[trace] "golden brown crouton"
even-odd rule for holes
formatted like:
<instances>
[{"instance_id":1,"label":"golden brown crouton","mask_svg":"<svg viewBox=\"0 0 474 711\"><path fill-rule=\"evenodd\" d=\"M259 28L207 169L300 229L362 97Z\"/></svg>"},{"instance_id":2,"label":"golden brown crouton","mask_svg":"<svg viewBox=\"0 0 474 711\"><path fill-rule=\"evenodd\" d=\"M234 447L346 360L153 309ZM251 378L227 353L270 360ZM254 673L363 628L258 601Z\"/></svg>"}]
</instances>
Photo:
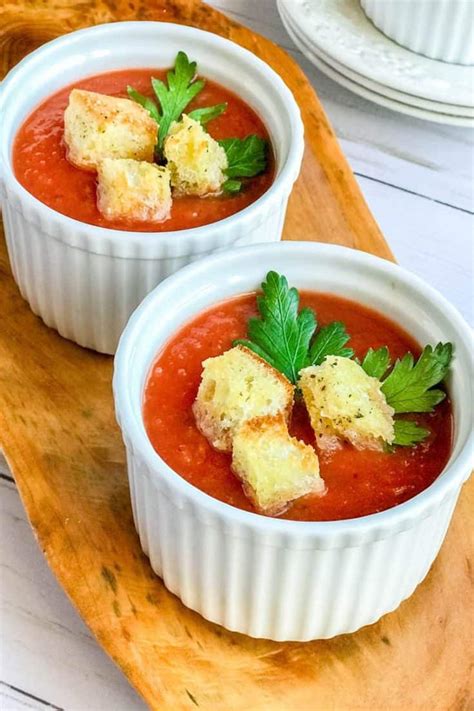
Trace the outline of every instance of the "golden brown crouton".
<instances>
[{"instance_id":1,"label":"golden brown crouton","mask_svg":"<svg viewBox=\"0 0 474 711\"><path fill-rule=\"evenodd\" d=\"M116 159L106 158L100 164L98 170L98 210L108 219L127 219L145 222L161 222L169 217L172 202L170 184L170 177L168 169L151 163L129 159Z\"/></svg>"},{"instance_id":2,"label":"golden brown crouton","mask_svg":"<svg viewBox=\"0 0 474 711\"><path fill-rule=\"evenodd\" d=\"M224 150L203 128L200 123L183 114L181 121L173 123L164 143L164 154L171 172L171 183L177 194L204 196L221 191L221 187L227 178L223 172L227 167L227 158Z\"/></svg>"},{"instance_id":3,"label":"golden brown crouton","mask_svg":"<svg viewBox=\"0 0 474 711\"><path fill-rule=\"evenodd\" d=\"M285 511L290 503L299 498L310 493L322 494L326 488L319 474L319 462L315 450L310 446L290 436L285 419L282 414L275 416L259 417L243 423L236 431L233 442L232 469L242 482L244 491L259 512L269 515L277 515Z\"/></svg>"},{"instance_id":4,"label":"golden brown crouton","mask_svg":"<svg viewBox=\"0 0 474 711\"><path fill-rule=\"evenodd\" d=\"M202 378L193 410L197 425L200 430L214 448L224 451L231 451L234 432L241 423L254 417L282 413L288 419L293 400L293 386L283 375L254 353L243 346L236 346L221 355L204 361Z\"/></svg>"},{"instance_id":5,"label":"golden brown crouton","mask_svg":"<svg viewBox=\"0 0 474 711\"><path fill-rule=\"evenodd\" d=\"M84 90L73 89L69 96L69 103L64 114L64 138L68 151L68 160L78 167L88 169L96 169L103 158L129 158L141 161L153 162L154 150L157 139L158 126L145 109L135 102L128 99L109 96Z\"/></svg>"},{"instance_id":6,"label":"golden brown crouton","mask_svg":"<svg viewBox=\"0 0 474 711\"><path fill-rule=\"evenodd\" d=\"M348 358L336 356L328 356L321 365L309 367L301 371L299 383L317 440L318 447L322 449L330 449L338 446L340 438L349 441L358 449L365 448L379 450L383 448L384 443L391 443L394 438L393 409L387 404L386 399L380 388L380 381L368 375L358 363Z\"/></svg>"}]
</instances>

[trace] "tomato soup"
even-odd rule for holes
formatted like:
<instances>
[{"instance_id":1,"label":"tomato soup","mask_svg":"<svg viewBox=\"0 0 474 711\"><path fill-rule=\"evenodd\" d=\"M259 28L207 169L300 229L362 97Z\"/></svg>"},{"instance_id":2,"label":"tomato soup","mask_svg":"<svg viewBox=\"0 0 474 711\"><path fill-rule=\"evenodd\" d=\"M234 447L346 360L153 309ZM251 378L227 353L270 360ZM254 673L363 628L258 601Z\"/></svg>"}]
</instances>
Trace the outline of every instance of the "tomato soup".
<instances>
[{"instance_id":1,"label":"tomato soup","mask_svg":"<svg viewBox=\"0 0 474 711\"><path fill-rule=\"evenodd\" d=\"M64 126L64 115L71 89L76 88L127 98L126 87L131 85L142 94L152 96L150 77L165 79L167 70L135 69L102 74L80 81L59 91L38 106L21 127L16 137L13 150L13 164L16 177L29 192L42 202L58 212L85 223L115 229L135 231L169 231L197 227L223 219L241 210L259 198L270 187L274 177L274 162L270 146L267 169L261 175L245 180L242 192L232 195L209 196L204 198L189 196L174 198L169 220L156 224L130 221L109 221L101 215L96 204L96 173L78 169L68 162L63 138ZM268 132L257 114L235 94L214 82L207 80L204 88L185 111L226 102L228 106L224 114L209 122L206 128L213 139L244 138L252 133L269 141Z\"/></svg>"},{"instance_id":2,"label":"tomato soup","mask_svg":"<svg viewBox=\"0 0 474 711\"><path fill-rule=\"evenodd\" d=\"M215 451L196 427L191 407L196 397L201 377L203 360L221 354L230 348L234 339L245 337L248 318L257 314L255 294L240 296L216 305L187 324L170 340L154 364L146 386L144 402L144 422L149 437L155 449L171 468L196 487L219 500L248 511L256 511L244 494L240 483L231 470L231 455ZM328 491L324 496L308 495L294 502L281 517L286 519L311 521L344 519L363 516L388 509L413 497L431 484L446 465L450 453L452 437L452 418L450 402L447 397L432 413L418 414L415 421L431 430L429 438L415 447L398 447L386 452L366 450L359 451L347 444L329 454L319 452L321 473ZM368 349L387 345L394 360L409 351L418 356L421 349L402 329L378 313L351 301L331 295L308 292L301 292L301 306L309 306L316 312L320 327L334 320L342 320L351 336L350 345L360 359ZM315 439L305 407L297 399L292 416L289 433L315 447Z\"/></svg>"}]
</instances>

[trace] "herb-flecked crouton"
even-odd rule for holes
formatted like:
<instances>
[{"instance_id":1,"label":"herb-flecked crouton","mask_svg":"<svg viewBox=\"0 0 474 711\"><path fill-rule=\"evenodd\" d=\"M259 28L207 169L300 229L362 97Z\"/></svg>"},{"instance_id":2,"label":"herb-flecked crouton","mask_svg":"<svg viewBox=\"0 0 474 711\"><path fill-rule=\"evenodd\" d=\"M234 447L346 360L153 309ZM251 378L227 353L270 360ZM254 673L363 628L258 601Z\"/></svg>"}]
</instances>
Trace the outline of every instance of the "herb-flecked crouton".
<instances>
[{"instance_id":1,"label":"herb-flecked crouton","mask_svg":"<svg viewBox=\"0 0 474 711\"><path fill-rule=\"evenodd\" d=\"M200 123L183 114L181 120L173 123L164 144L164 154L171 172L171 182L176 194L187 195L205 196L214 193L219 193L226 178L223 171L227 168L227 158L224 150L203 128Z\"/></svg>"},{"instance_id":2,"label":"herb-flecked crouton","mask_svg":"<svg viewBox=\"0 0 474 711\"><path fill-rule=\"evenodd\" d=\"M348 440L358 449L382 449L385 443L392 444L394 437L394 410L387 404L386 399L380 388L380 381L368 375L358 363L349 358L337 356L328 356L321 365L308 367L301 371L299 383L317 440L317 444L320 449L330 449L338 446L339 440Z\"/></svg>"},{"instance_id":3,"label":"herb-flecked crouton","mask_svg":"<svg viewBox=\"0 0 474 711\"><path fill-rule=\"evenodd\" d=\"M168 169L151 163L129 159L115 159L107 158L102 161L98 168L98 210L108 219L127 219L143 222L161 222L169 217L172 201L170 183L170 177Z\"/></svg>"},{"instance_id":4,"label":"herb-flecked crouton","mask_svg":"<svg viewBox=\"0 0 474 711\"><path fill-rule=\"evenodd\" d=\"M292 406L294 388L286 378L253 352L242 346L236 346L219 356L204 360L202 378L193 408L194 415L198 428L216 450L231 451L234 433L241 423L258 416L281 414L287 419Z\"/></svg>"},{"instance_id":5,"label":"herb-flecked crouton","mask_svg":"<svg viewBox=\"0 0 474 711\"><path fill-rule=\"evenodd\" d=\"M73 88L69 96L69 103L64 113L64 139L67 146L68 159L77 167L87 169L97 169L100 162L105 158L130 158L135 160L152 162L157 138L158 125L143 107L128 99L115 97Z\"/></svg>"},{"instance_id":6,"label":"herb-flecked crouton","mask_svg":"<svg viewBox=\"0 0 474 711\"><path fill-rule=\"evenodd\" d=\"M319 461L314 448L289 435L285 418L280 414L275 416L259 417L243 423L236 431L233 442L232 470L242 482L244 491L259 512L269 515L277 515L285 511L291 502L310 493L324 494L325 485L319 474Z\"/></svg>"}]
</instances>

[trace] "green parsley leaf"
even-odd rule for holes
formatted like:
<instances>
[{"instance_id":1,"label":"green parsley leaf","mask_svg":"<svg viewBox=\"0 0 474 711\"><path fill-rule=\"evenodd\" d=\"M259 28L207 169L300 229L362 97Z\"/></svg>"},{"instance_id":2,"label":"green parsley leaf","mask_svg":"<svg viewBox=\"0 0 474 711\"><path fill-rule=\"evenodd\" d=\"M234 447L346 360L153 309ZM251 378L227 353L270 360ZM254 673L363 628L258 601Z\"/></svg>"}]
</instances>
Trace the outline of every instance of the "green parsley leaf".
<instances>
[{"instance_id":1,"label":"green parsley leaf","mask_svg":"<svg viewBox=\"0 0 474 711\"><path fill-rule=\"evenodd\" d=\"M401 360L397 360L392 370L382 384L381 388L389 405L398 413L411 412L431 412L435 406L445 398L445 391L431 388L443 380L447 373L452 357L452 343L439 343L434 349L429 345L425 347L416 364L411 353L407 353Z\"/></svg>"},{"instance_id":2,"label":"green parsley leaf","mask_svg":"<svg viewBox=\"0 0 474 711\"><path fill-rule=\"evenodd\" d=\"M415 422L408 420L395 420L394 424L395 436L394 440L392 444L402 446L412 446L422 441L428 437L430 433L428 429L418 426Z\"/></svg>"},{"instance_id":3,"label":"green parsley leaf","mask_svg":"<svg viewBox=\"0 0 474 711\"><path fill-rule=\"evenodd\" d=\"M199 108L192 111L188 113L189 117L199 122L203 125L216 118L226 111L227 107L227 103L222 103L209 107Z\"/></svg>"},{"instance_id":4,"label":"green parsley leaf","mask_svg":"<svg viewBox=\"0 0 474 711\"><path fill-rule=\"evenodd\" d=\"M255 135L250 135L243 139L233 138L219 140L219 144L225 149L228 163L228 167L225 171L226 175L230 178L253 177L265 170L267 161L266 160L267 142Z\"/></svg>"},{"instance_id":5,"label":"green parsley leaf","mask_svg":"<svg viewBox=\"0 0 474 711\"><path fill-rule=\"evenodd\" d=\"M371 348L368 350L361 364L362 367L369 376L374 377L381 380L387 371L390 365L390 355L388 347L384 346L375 350Z\"/></svg>"},{"instance_id":6,"label":"green parsley leaf","mask_svg":"<svg viewBox=\"0 0 474 711\"><path fill-rule=\"evenodd\" d=\"M135 90L131 86L127 86L127 92L129 97L146 109L154 120L159 124L159 112L157 107L154 101Z\"/></svg>"},{"instance_id":7,"label":"green parsley leaf","mask_svg":"<svg viewBox=\"0 0 474 711\"><path fill-rule=\"evenodd\" d=\"M148 110L153 119L159 124L158 141L157 148L160 153L172 122L179 120L186 107L204 87L204 80L196 80L196 62L190 62L186 54L180 50L177 55L174 68L167 73L167 85L162 81L155 78L151 80L152 86L160 106L160 111L154 101L140 94L131 87L127 88L128 95Z\"/></svg>"},{"instance_id":8,"label":"green parsley leaf","mask_svg":"<svg viewBox=\"0 0 474 711\"><path fill-rule=\"evenodd\" d=\"M204 80L195 80L197 62L190 62L186 54L180 50L176 58L174 70L170 70L167 74L168 86L160 80L152 78L152 86L161 106L158 145L160 150L172 123L178 120L186 107L204 87Z\"/></svg>"},{"instance_id":9,"label":"green parsley leaf","mask_svg":"<svg viewBox=\"0 0 474 711\"><path fill-rule=\"evenodd\" d=\"M248 340L242 339L235 341L234 345L241 344L252 350L285 375L292 383L296 384L299 372L307 363L307 356L310 341L316 327L316 321L314 313L311 309L305 308L298 313L299 301L298 291L294 288L289 288L285 277L271 270L262 285L263 295L257 297L257 306L262 318L251 318L248 323Z\"/></svg>"},{"instance_id":10,"label":"green parsley leaf","mask_svg":"<svg viewBox=\"0 0 474 711\"><path fill-rule=\"evenodd\" d=\"M237 180L233 179L228 179L230 180L225 181L223 185L222 186L223 190L228 193L235 193L239 192L242 186L242 181Z\"/></svg>"},{"instance_id":11,"label":"green parsley leaf","mask_svg":"<svg viewBox=\"0 0 474 711\"><path fill-rule=\"evenodd\" d=\"M343 322L332 322L318 331L314 339L309 352L307 365L317 365L321 364L327 355L335 355L349 358L353 356L353 349L344 347L350 337L347 333Z\"/></svg>"}]
</instances>

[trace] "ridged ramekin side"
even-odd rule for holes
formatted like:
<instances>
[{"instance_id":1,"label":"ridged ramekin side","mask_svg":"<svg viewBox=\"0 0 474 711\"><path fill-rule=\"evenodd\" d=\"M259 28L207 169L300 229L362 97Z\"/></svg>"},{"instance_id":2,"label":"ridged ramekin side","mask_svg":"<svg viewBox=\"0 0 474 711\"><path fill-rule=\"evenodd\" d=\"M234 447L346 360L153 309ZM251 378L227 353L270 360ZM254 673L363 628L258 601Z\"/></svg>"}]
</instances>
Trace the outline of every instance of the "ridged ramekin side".
<instances>
[{"instance_id":1,"label":"ridged ramekin side","mask_svg":"<svg viewBox=\"0 0 474 711\"><path fill-rule=\"evenodd\" d=\"M439 0L432 2L421 0L361 0L361 4L365 13L378 29L399 44L415 52L447 62L468 65L474 64L474 6L471 0Z\"/></svg>"},{"instance_id":2,"label":"ridged ramekin side","mask_svg":"<svg viewBox=\"0 0 474 711\"><path fill-rule=\"evenodd\" d=\"M118 255L121 247L119 234L116 249L112 240L108 255L94 252L94 240L86 232L90 226L83 225L85 250L68 244L63 227L56 222L54 214L49 220L35 210L30 210L19 200L7 192L2 202L7 246L15 280L34 313L42 318L46 325L55 329L64 337L86 347L108 354L114 354L121 333L131 314L146 295L161 281L185 265L211 253L234 246L263 242L278 241L281 237L288 193L273 201L252 220L236 220L219 231L213 230L200 241L187 234L173 238L167 235L150 235L150 239L155 241L154 256L150 256L151 249L142 241L137 243L133 256L125 258Z\"/></svg>"},{"instance_id":3,"label":"ridged ramekin side","mask_svg":"<svg viewBox=\"0 0 474 711\"><path fill-rule=\"evenodd\" d=\"M425 577L443 541L460 488L451 492L430 515L416 522L413 527L361 545L353 544L344 537L340 546L325 550L318 548L317 542L306 548L300 548L297 535L266 533L260 529L228 520L217 513L205 513L189 499L179 495L146 466L144 460L129 451L129 478L135 520L142 547L149 558L154 571L163 578L164 584L188 606L208 619L229 629L255 637L301 641L325 638L354 631L373 622L399 606Z\"/></svg>"}]
</instances>

